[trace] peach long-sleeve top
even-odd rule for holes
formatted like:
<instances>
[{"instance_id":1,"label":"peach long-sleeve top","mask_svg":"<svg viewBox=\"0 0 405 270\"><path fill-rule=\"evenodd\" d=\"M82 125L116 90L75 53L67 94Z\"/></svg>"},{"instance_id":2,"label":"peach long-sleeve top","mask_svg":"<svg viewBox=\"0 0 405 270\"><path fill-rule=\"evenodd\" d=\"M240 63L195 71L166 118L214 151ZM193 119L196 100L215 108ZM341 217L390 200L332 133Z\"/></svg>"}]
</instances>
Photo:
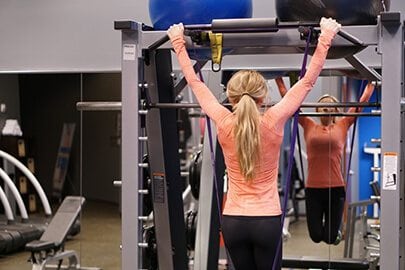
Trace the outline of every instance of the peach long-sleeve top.
<instances>
[{"instance_id":1,"label":"peach long-sleeve top","mask_svg":"<svg viewBox=\"0 0 405 270\"><path fill-rule=\"evenodd\" d=\"M341 187L345 186L345 183L342 172L342 159L347 136L347 132L350 127L355 122L355 117L343 117L339 119L334 123L327 126L317 123L310 117L300 117L299 122L304 130L304 136L306 144L308 161L308 175L306 183L306 188L318 188ZM373 92L375 87L371 84L368 84L359 101L360 102L368 102ZM283 83L277 82L281 96L285 95L287 91ZM362 109L353 107L348 110L349 113L362 110Z\"/></svg>"},{"instance_id":2,"label":"peach long-sleeve top","mask_svg":"<svg viewBox=\"0 0 405 270\"><path fill-rule=\"evenodd\" d=\"M311 117L303 117L298 120L304 131L304 136L306 144L308 160L308 175L306 185L309 188L319 188L340 187L345 186L345 183L342 172L342 159L344 152L345 145L347 137L347 132L350 127L355 121L355 117L343 117L337 120L335 123L325 126L316 122ZM366 88L359 102L367 102L370 98L373 92L374 88L370 83ZM350 108L347 112L355 112L357 108ZM361 107L357 110L360 111Z\"/></svg>"},{"instance_id":3,"label":"peach long-sleeve top","mask_svg":"<svg viewBox=\"0 0 405 270\"><path fill-rule=\"evenodd\" d=\"M280 146L282 142L284 125L288 118L292 116L299 107L313 86L324 64L329 47L334 36L332 31L326 30L320 35L315 53L312 58L305 76L295 84L282 100L261 115L260 123L261 149L260 155L261 159L255 170L257 176L251 181L247 182L241 172L239 166L233 131L236 120L236 115L220 104L208 88L196 75L185 47L185 42L182 35L172 38L172 44L185 77L188 83L205 113L215 122L218 140L222 148L229 179L229 186L226 203L223 211L223 215L250 216L273 216L281 214L281 210L277 186Z\"/></svg>"}]
</instances>

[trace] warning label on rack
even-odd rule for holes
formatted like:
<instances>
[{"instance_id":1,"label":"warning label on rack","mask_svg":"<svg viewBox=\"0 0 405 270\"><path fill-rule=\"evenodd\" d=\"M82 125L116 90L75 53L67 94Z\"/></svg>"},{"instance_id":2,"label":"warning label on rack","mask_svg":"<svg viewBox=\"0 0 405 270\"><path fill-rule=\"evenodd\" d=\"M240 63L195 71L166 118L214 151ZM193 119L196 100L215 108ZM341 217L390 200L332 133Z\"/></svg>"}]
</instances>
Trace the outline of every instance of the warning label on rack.
<instances>
[{"instance_id":1,"label":"warning label on rack","mask_svg":"<svg viewBox=\"0 0 405 270\"><path fill-rule=\"evenodd\" d=\"M398 175L398 157L396 152L385 152L383 158L383 171L382 180L383 186L381 187L385 190L395 190L397 189Z\"/></svg>"},{"instance_id":2,"label":"warning label on rack","mask_svg":"<svg viewBox=\"0 0 405 270\"><path fill-rule=\"evenodd\" d=\"M136 49L135 44L124 44L123 47L123 60L132 61L134 61L136 58Z\"/></svg>"}]
</instances>

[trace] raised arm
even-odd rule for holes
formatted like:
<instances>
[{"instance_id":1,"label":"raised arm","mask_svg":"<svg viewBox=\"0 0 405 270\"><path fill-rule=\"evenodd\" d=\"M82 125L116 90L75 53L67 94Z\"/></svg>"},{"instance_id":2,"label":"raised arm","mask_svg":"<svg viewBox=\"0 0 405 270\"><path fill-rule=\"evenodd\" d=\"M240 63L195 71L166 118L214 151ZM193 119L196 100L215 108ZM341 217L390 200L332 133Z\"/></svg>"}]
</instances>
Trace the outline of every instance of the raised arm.
<instances>
[{"instance_id":1,"label":"raised arm","mask_svg":"<svg viewBox=\"0 0 405 270\"><path fill-rule=\"evenodd\" d=\"M194 70L190 59L185 46L184 34L184 28L183 24L175 24L170 27L167 32L172 44L183 73L186 79L188 84L191 88L203 110L213 120L217 123L221 118L230 113L227 109L220 104L217 99L208 88L196 75Z\"/></svg>"},{"instance_id":2,"label":"raised arm","mask_svg":"<svg viewBox=\"0 0 405 270\"><path fill-rule=\"evenodd\" d=\"M331 46L331 42L341 27L335 20L322 18L320 24L321 28L321 32L315 52L311 59L310 63L305 76L298 81L285 95L282 100L265 113L273 113L277 115L279 119L279 125L283 126L287 119L298 109L309 92L315 83L324 65L328 50Z\"/></svg>"},{"instance_id":3,"label":"raised arm","mask_svg":"<svg viewBox=\"0 0 405 270\"><path fill-rule=\"evenodd\" d=\"M374 91L374 84L371 82L369 82L366 86L364 90L362 95L359 100L360 103L364 102L368 102L372 95ZM362 111L362 107L352 107L347 111L350 112L358 112Z\"/></svg>"},{"instance_id":4,"label":"raised arm","mask_svg":"<svg viewBox=\"0 0 405 270\"><path fill-rule=\"evenodd\" d=\"M277 77L275 80L277 86L281 97L284 97L286 95L288 90L287 89L285 85L284 81L282 77ZM299 124L303 126L304 127L309 124L315 122L311 119L313 118L307 117L302 116L298 118L299 122Z\"/></svg>"},{"instance_id":5,"label":"raised arm","mask_svg":"<svg viewBox=\"0 0 405 270\"><path fill-rule=\"evenodd\" d=\"M366 86L361 97L360 98L359 102L361 103L364 102L368 102L372 95L374 91L375 87L373 83L371 82L369 82ZM348 121L347 122L348 126L349 126L354 123L354 122L356 118L355 117L347 116L345 118L344 116L342 120ZM356 112L360 112L364 109L361 107L352 107L346 112L352 113Z\"/></svg>"}]
</instances>

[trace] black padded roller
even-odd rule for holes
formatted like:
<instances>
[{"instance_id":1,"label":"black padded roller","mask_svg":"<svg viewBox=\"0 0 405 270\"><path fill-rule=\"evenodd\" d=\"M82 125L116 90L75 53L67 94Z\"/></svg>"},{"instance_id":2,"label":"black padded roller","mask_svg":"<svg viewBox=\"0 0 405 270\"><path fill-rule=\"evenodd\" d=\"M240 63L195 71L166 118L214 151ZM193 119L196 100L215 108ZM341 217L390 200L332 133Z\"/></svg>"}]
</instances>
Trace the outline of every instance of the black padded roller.
<instances>
[{"instance_id":1,"label":"black padded roller","mask_svg":"<svg viewBox=\"0 0 405 270\"><path fill-rule=\"evenodd\" d=\"M4 235L5 233L9 238L9 242L6 241L6 248L0 249L0 254L9 253L14 252L20 250L29 242L40 238L44 230L36 226L27 224L14 224L8 225L2 224L0 227L0 234Z\"/></svg>"},{"instance_id":2,"label":"black padded roller","mask_svg":"<svg viewBox=\"0 0 405 270\"><path fill-rule=\"evenodd\" d=\"M4 232L0 231L0 254L6 254L10 251L8 250L12 250L13 240L13 238L11 234L7 232Z\"/></svg>"},{"instance_id":3,"label":"black padded roller","mask_svg":"<svg viewBox=\"0 0 405 270\"><path fill-rule=\"evenodd\" d=\"M249 18L247 19L214 19L211 24L212 28L212 32L219 32L223 33L228 32L270 32L274 31L275 33L278 29L277 26L278 22L277 18Z\"/></svg>"}]
</instances>

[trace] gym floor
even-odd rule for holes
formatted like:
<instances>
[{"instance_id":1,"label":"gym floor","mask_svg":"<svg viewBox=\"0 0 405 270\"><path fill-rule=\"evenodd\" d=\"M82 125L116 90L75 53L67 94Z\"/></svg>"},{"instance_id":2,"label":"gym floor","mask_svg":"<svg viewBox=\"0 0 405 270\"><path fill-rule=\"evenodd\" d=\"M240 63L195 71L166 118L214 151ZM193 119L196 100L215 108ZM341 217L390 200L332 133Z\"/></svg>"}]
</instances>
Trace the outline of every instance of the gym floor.
<instances>
[{"instance_id":1,"label":"gym floor","mask_svg":"<svg viewBox=\"0 0 405 270\"><path fill-rule=\"evenodd\" d=\"M85 267L99 267L105 270L121 270L121 264L120 244L121 240L121 225L119 209L118 205L101 202L97 202L87 201L83 209L81 233L66 243L66 250L76 250L81 258L81 265ZM338 246L329 246L325 244L315 244L309 239L304 216L296 222L290 224L289 231L292 236L284 243L283 252L284 256L298 257L299 256L313 256L325 258L342 258L344 245L343 240ZM28 270L32 268L28 261L30 255L28 252L23 251L5 256L0 256L0 270Z\"/></svg>"},{"instance_id":2,"label":"gym floor","mask_svg":"<svg viewBox=\"0 0 405 270\"><path fill-rule=\"evenodd\" d=\"M83 209L81 223L81 232L72 239L67 241L65 248L67 250L76 250L81 259L81 266L86 267L99 267L105 270L121 270L121 260L120 246L121 240L121 223L119 209L118 205L102 202L97 202L87 201ZM29 252L22 251L17 253L11 254L4 256L0 256L0 270L28 270L32 268L28 260L30 256Z\"/></svg>"}]
</instances>

